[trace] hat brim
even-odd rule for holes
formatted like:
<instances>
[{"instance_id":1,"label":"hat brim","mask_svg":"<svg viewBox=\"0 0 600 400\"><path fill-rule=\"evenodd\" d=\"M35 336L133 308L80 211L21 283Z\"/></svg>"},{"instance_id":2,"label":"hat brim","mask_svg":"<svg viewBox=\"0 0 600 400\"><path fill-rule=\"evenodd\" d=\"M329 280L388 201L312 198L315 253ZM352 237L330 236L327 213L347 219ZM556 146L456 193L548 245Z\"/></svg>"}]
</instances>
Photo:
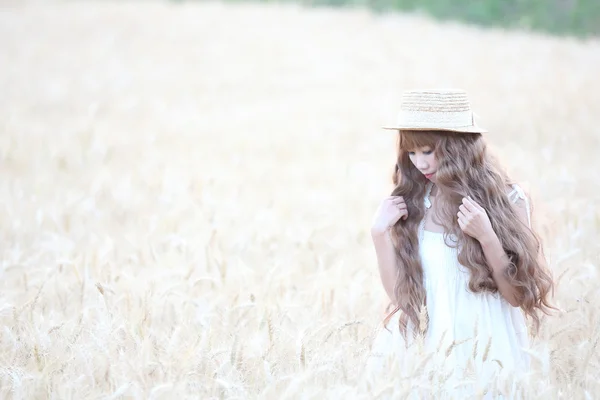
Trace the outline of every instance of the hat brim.
<instances>
[{"instance_id":1,"label":"hat brim","mask_svg":"<svg viewBox=\"0 0 600 400\"><path fill-rule=\"evenodd\" d=\"M432 127L421 127L399 126L383 126L382 129L389 130L402 130L425 131L448 131L452 132L475 133L485 133L489 132L485 129L477 126L456 127L452 128Z\"/></svg>"}]
</instances>

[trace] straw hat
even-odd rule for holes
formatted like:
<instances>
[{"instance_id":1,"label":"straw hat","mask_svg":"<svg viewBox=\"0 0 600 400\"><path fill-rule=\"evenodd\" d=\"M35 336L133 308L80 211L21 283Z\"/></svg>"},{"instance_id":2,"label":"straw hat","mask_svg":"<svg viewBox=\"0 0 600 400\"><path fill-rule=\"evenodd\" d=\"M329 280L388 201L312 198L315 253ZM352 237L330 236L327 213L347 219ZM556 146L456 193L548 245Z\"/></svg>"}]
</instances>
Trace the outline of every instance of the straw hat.
<instances>
[{"instance_id":1,"label":"straw hat","mask_svg":"<svg viewBox=\"0 0 600 400\"><path fill-rule=\"evenodd\" d=\"M464 90L456 89L435 89L431 90L417 90L407 91L403 93L401 106L397 121L394 126L384 126L383 129L400 130L440 130L458 132L484 133L488 131L476 125L468 96Z\"/></svg>"}]
</instances>

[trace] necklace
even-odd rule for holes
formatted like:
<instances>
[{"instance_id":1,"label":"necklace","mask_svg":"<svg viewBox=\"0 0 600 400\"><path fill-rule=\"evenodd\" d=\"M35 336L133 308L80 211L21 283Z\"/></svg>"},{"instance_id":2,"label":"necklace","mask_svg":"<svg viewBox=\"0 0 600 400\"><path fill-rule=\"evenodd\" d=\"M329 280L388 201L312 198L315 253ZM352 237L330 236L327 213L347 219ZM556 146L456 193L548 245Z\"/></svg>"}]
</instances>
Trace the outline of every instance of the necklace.
<instances>
[{"instance_id":1,"label":"necklace","mask_svg":"<svg viewBox=\"0 0 600 400\"><path fill-rule=\"evenodd\" d=\"M424 232L425 224L427 213L431 207L432 205L430 199L430 195L433 187L433 183L432 182L428 182L426 186L426 192L424 198L424 215L421 221L420 226L419 232L420 240L422 241L424 236Z\"/></svg>"}]
</instances>

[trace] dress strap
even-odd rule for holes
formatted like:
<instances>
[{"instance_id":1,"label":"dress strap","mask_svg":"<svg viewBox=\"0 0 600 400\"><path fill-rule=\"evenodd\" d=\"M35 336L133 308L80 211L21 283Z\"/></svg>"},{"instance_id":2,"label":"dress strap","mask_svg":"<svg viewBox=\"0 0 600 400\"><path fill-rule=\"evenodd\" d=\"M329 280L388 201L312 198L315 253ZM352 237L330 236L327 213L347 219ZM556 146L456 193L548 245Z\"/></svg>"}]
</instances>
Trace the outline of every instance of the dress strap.
<instances>
[{"instance_id":1,"label":"dress strap","mask_svg":"<svg viewBox=\"0 0 600 400\"><path fill-rule=\"evenodd\" d=\"M524 200L526 207L528 222L529 227L531 228L530 206L528 198L521 187L517 184L513 184L512 186L511 184L512 190L513 189L508 195L509 200L514 204L515 203L520 199Z\"/></svg>"},{"instance_id":2,"label":"dress strap","mask_svg":"<svg viewBox=\"0 0 600 400\"><path fill-rule=\"evenodd\" d=\"M432 205L430 199L430 195L433 187L433 183L429 181L426 185L426 190L425 194L423 198L424 206L424 215L419 224L419 237L420 241L422 241L424 236L424 231L426 218L428 211L431 207Z\"/></svg>"}]
</instances>

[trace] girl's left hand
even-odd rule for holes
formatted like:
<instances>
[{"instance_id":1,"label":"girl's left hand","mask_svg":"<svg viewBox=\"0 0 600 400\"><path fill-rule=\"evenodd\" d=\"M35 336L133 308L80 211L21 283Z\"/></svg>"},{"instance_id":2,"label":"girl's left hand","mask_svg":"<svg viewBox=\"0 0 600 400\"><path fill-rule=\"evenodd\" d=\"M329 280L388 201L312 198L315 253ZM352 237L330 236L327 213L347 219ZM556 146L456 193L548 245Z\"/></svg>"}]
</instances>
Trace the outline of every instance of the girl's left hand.
<instances>
[{"instance_id":1,"label":"girl's left hand","mask_svg":"<svg viewBox=\"0 0 600 400\"><path fill-rule=\"evenodd\" d=\"M494 233L488 216L485 210L469 197L464 197L462 203L459 207L458 218L458 223L463 232L476 239L480 242Z\"/></svg>"}]
</instances>

